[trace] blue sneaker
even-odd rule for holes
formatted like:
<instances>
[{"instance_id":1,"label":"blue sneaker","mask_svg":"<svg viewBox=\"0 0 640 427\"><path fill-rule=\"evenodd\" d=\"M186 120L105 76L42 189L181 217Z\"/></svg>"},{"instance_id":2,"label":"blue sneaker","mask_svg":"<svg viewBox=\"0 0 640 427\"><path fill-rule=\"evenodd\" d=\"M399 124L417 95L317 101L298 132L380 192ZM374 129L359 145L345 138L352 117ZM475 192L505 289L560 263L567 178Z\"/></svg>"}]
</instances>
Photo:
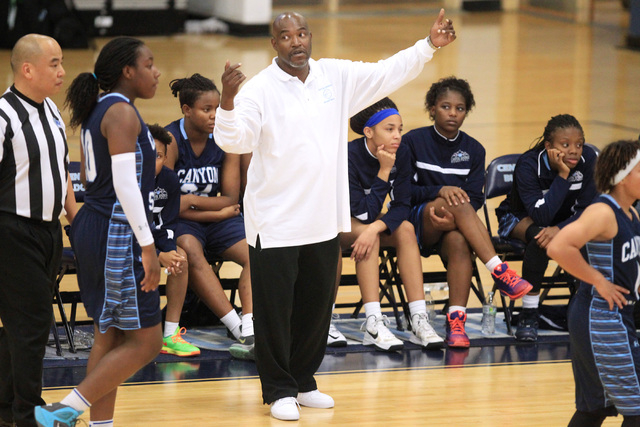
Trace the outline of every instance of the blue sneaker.
<instances>
[{"instance_id":1,"label":"blue sneaker","mask_svg":"<svg viewBox=\"0 0 640 427\"><path fill-rule=\"evenodd\" d=\"M53 403L42 406L36 406L34 410L35 416L38 426L45 427L72 427L76 426L77 419L83 413L61 403Z\"/></svg>"}]
</instances>

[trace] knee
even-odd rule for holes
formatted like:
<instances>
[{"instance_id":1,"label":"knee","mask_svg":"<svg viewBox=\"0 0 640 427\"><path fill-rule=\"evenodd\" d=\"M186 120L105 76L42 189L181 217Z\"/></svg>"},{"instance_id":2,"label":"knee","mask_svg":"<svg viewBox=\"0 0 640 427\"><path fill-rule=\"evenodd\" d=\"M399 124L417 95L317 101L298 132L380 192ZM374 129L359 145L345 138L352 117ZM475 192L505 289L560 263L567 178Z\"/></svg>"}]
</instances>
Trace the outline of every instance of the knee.
<instances>
[{"instance_id":1,"label":"knee","mask_svg":"<svg viewBox=\"0 0 640 427\"><path fill-rule=\"evenodd\" d=\"M477 215L474 207L469 203L465 203L452 206L447 206L446 209L450 211L455 217L466 217L472 215Z\"/></svg>"},{"instance_id":2,"label":"knee","mask_svg":"<svg viewBox=\"0 0 640 427\"><path fill-rule=\"evenodd\" d=\"M531 257L532 256L543 259L549 259L546 253L546 249L540 247L536 239L531 239L527 244L525 250L525 256Z\"/></svg>"},{"instance_id":3,"label":"knee","mask_svg":"<svg viewBox=\"0 0 640 427\"><path fill-rule=\"evenodd\" d=\"M444 243L449 250L448 251L450 255L469 255L470 257L471 251L469 245L466 239L462 233L456 230L447 233L444 239Z\"/></svg>"},{"instance_id":4,"label":"knee","mask_svg":"<svg viewBox=\"0 0 640 427\"><path fill-rule=\"evenodd\" d=\"M397 232L402 233L400 234L406 235L415 236L415 230L414 226L410 222L405 220L401 223L397 229Z\"/></svg>"},{"instance_id":5,"label":"knee","mask_svg":"<svg viewBox=\"0 0 640 427\"><path fill-rule=\"evenodd\" d=\"M407 221L403 221L399 226L393 233L398 241L417 241L414 227L411 223Z\"/></svg>"},{"instance_id":6,"label":"knee","mask_svg":"<svg viewBox=\"0 0 640 427\"><path fill-rule=\"evenodd\" d=\"M183 239L178 242L177 252L185 258L185 265L193 267L205 265L209 265L205 257L203 249L199 241L193 237L189 239Z\"/></svg>"},{"instance_id":7,"label":"knee","mask_svg":"<svg viewBox=\"0 0 640 427\"><path fill-rule=\"evenodd\" d=\"M198 240L194 236L190 235L183 235L178 238L177 242L178 252L181 253L180 250L189 257L193 256L197 256L197 254L203 252L202 246Z\"/></svg>"},{"instance_id":8,"label":"knee","mask_svg":"<svg viewBox=\"0 0 640 427\"><path fill-rule=\"evenodd\" d=\"M234 262L244 268L247 268L249 265L249 248L245 238L243 240L236 243L227 249L222 253L222 257L226 260L230 260Z\"/></svg>"},{"instance_id":9,"label":"knee","mask_svg":"<svg viewBox=\"0 0 640 427\"><path fill-rule=\"evenodd\" d=\"M535 236L544 228L533 224L527 228L527 229L525 233L525 241L529 244L534 243L537 247L537 242L535 238Z\"/></svg>"}]
</instances>

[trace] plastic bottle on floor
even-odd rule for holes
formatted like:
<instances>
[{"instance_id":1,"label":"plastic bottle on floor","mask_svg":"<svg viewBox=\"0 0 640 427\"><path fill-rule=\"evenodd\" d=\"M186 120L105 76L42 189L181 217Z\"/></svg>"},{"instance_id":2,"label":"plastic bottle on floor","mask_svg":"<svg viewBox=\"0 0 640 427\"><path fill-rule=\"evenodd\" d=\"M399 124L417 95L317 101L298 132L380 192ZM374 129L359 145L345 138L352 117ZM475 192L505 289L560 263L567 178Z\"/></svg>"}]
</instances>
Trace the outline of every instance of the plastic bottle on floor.
<instances>
[{"instance_id":1,"label":"plastic bottle on floor","mask_svg":"<svg viewBox=\"0 0 640 427\"><path fill-rule=\"evenodd\" d=\"M436 314L435 305L433 297L431 293L431 288L427 285L424 286L425 295L425 299L428 319L432 325L435 321Z\"/></svg>"},{"instance_id":2,"label":"plastic bottle on floor","mask_svg":"<svg viewBox=\"0 0 640 427\"><path fill-rule=\"evenodd\" d=\"M486 336L495 335L495 321L497 309L494 300L494 292L489 292L482 307L482 320L481 329L482 335Z\"/></svg>"}]
</instances>

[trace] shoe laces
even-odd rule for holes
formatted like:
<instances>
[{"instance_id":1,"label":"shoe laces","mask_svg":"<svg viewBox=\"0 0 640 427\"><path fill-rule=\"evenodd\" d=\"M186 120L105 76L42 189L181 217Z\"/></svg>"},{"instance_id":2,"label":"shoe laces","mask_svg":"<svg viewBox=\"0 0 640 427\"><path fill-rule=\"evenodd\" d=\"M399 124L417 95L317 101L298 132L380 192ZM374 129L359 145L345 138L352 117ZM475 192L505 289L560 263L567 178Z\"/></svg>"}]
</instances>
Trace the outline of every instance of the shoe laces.
<instances>
[{"instance_id":1,"label":"shoe laces","mask_svg":"<svg viewBox=\"0 0 640 427\"><path fill-rule=\"evenodd\" d=\"M337 335L339 332L336 327L333 323L330 323L329 334L333 335Z\"/></svg>"},{"instance_id":2,"label":"shoe laces","mask_svg":"<svg viewBox=\"0 0 640 427\"><path fill-rule=\"evenodd\" d=\"M448 320L451 332L457 334L463 334L465 333L464 324L463 320L461 318L457 317L454 318L450 316Z\"/></svg>"},{"instance_id":3,"label":"shoe laces","mask_svg":"<svg viewBox=\"0 0 640 427\"><path fill-rule=\"evenodd\" d=\"M172 336L171 337L172 342L175 343L188 343L181 337L186 334L186 329L185 327L181 327L179 331L178 331Z\"/></svg>"},{"instance_id":4,"label":"shoe laces","mask_svg":"<svg viewBox=\"0 0 640 427\"><path fill-rule=\"evenodd\" d=\"M507 268L500 276L496 276L510 287L514 286L521 280L519 276L511 269L507 267Z\"/></svg>"},{"instance_id":5,"label":"shoe laces","mask_svg":"<svg viewBox=\"0 0 640 427\"><path fill-rule=\"evenodd\" d=\"M368 325L370 317L374 317L374 322L372 322L372 325L375 329L380 337L384 340L396 339L392 332L386 327L391 324L386 315L377 316L373 315L366 319L366 321L363 324L362 330L369 330Z\"/></svg>"},{"instance_id":6,"label":"shoe laces","mask_svg":"<svg viewBox=\"0 0 640 427\"><path fill-rule=\"evenodd\" d=\"M437 335L435 331L428 321L428 315L424 313L421 313L412 317L412 324L414 331L415 336L430 336Z\"/></svg>"}]
</instances>

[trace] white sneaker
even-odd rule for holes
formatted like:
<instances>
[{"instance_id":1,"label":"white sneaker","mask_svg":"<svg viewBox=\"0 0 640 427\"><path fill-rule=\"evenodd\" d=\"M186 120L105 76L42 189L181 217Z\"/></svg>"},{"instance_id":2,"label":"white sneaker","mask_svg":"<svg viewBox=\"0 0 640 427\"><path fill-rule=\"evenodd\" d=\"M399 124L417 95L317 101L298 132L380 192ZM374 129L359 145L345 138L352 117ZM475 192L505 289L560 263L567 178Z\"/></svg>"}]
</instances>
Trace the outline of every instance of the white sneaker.
<instances>
[{"instance_id":1,"label":"white sneaker","mask_svg":"<svg viewBox=\"0 0 640 427\"><path fill-rule=\"evenodd\" d=\"M302 406L314 408L326 409L334 407L334 401L332 397L326 394L320 392L317 389L309 392L298 393L297 399L298 403Z\"/></svg>"},{"instance_id":2,"label":"white sneaker","mask_svg":"<svg viewBox=\"0 0 640 427\"><path fill-rule=\"evenodd\" d=\"M293 420L291 421L299 420L300 416L298 408L299 405L297 401L294 397L286 397L277 400L271 404L270 412L272 417L281 420Z\"/></svg>"},{"instance_id":3,"label":"white sneaker","mask_svg":"<svg viewBox=\"0 0 640 427\"><path fill-rule=\"evenodd\" d=\"M410 341L423 347L429 349L436 349L444 346L444 340L440 337L437 334L429 322L428 317L426 313L421 313L411 317L412 332L410 336Z\"/></svg>"},{"instance_id":4,"label":"white sneaker","mask_svg":"<svg viewBox=\"0 0 640 427\"><path fill-rule=\"evenodd\" d=\"M347 340L345 336L339 331L333 323L331 323L327 339L327 347L343 347L347 346Z\"/></svg>"},{"instance_id":5,"label":"white sneaker","mask_svg":"<svg viewBox=\"0 0 640 427\"><path fill-rule=\"evenodd\" d=\"M389 321L385 315L370 315L360 329L365 331L363 341L363 345L374 345L378 350L385 351L395 351L403 348L403 342L394 336L392 332L387 327Z\"/></svg>"}]
</instances>

